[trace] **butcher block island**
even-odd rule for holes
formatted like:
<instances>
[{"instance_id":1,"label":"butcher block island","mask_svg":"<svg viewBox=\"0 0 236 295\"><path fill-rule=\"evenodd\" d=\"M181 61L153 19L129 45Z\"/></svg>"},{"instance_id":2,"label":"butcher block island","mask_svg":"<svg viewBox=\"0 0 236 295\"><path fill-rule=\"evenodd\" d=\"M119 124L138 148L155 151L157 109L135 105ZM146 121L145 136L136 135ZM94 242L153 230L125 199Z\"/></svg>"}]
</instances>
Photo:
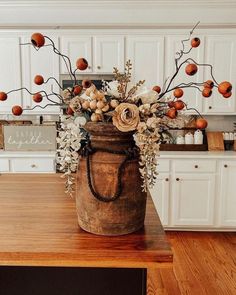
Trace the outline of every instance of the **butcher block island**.
<instances>
[{"instance_id":1,"label":"butcher block island","mask_svg":"<svg viewBox=\"0 0 236 295\"><path fill-rule=\"evenodd\" d=\"M161 289L165 288L160 275L163 268L170 273L171 281L175 282L172 270L173 257L172 252L153 204L149 197L144 228L135 233L116 237L111 237L92 235L79 228L77 220L75 201L64 194L64 183L59 174L5 174L0 176L0 293L6 295L70 294L91 295L96 294L111 295L141 295L145 294L154 295L158 294ZM173 288L178 287L172 283Z\"/></svg>"}]
</instances>

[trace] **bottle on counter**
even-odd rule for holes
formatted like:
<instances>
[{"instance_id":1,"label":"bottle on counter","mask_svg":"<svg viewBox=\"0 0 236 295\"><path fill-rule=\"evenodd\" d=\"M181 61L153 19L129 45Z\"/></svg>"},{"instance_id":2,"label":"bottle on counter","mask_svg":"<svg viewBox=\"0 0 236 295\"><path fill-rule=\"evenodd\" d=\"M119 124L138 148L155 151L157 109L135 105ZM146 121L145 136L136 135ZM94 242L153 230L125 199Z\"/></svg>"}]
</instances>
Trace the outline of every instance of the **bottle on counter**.
<instances>
[{"instance_id":1,"label":"bottle on counter","mask_svg":"<svg viewBox=\"0 0 236 295\"><path fill-rule=\"evenodd\" d=\"M185 134L185 144L193 144L194 142L194 138L192 133L190 132L189 132Z\"/></svg>"},{"instance_id":2,"label":"bottle on counter","mask_svg":"<svg viewBox=\"0 0 236 295\"><path fill-rule=\"evenodd\" d=\"M194 144L203 144L203 135L202 131L198 129L198 131L197 129L194 133Z\"/></svg>"}]
</instances>

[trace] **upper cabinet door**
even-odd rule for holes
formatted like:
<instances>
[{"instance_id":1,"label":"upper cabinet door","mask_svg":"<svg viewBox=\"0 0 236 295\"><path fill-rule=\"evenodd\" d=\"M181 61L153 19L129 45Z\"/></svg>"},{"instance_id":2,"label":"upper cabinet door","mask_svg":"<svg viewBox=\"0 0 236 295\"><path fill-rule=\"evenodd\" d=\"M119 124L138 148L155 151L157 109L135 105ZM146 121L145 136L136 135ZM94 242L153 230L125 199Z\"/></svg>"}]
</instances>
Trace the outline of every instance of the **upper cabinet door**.
<instances>
[{"instance_id":1,"label":"upper cabinet door","mask_svg":"<svg viewBox=\"0 0 236 295\"><path fill-rule=\"evenodd\" d=\"M207 37L206 46L206 55L205 62L213 65L213 74L217 82L228 81L235 85L236 83L236 35L220 35L218 36L211 36ZM229 113L236 113L235 97L236 99L236 90L233 86L233 92L231 98L224 98L215 88L210 98L205 100L205 112L208 113L222 113L220 114ZM205 76L205 80L207 80L210 72L210 68L208 66L208 71L206 68Z\"/></svg>"},{"instance_id":2,"label":"upper cabinet door","mask_svg":"<svg viewBox=\"0 0 236 295\"><path fill-rule=\"evenodd\" d=\"M140 80L145 80L145 85L151 88L156 85L163 86L164 58L164 37L152 36L128 36L127 39L126 58L131 60L133 66L132 75L132 83L137 82Z\"/></svg>"},{"instance_id":3,"label":"upper cabinet door","mask_svg":"<svg viewBox=\"0 0 236 295\"><path fill-rule=\"evenodd\" d=\"M112 35L114 36L98 36L94 37L94 72L97 73L108 73L108 74L113 72L113 68L116 67L122 72L124 71L124 36L116 36Z\"/></svg>"},{"instance_id":4,"label":"upper cabinet door","mask_svg":"<svg viewBox=\"0 0 236 295\"><path fill-rule=\"evenodd\" d=\"M79 71L76 73L80 74L93 72L92 71L92 37L86 36L77 36L71 35L69 36L64 36L60 38L60 46L61 52L70 58L73 71L76 67L76 60L81 57L85 58L88 62L89 66L88 67L85 71ZM63 74L68 74L68 72L67 68L63 59L61 57L60 62L60 73Z\"/></svg>"},{"instance_id":5,"label":"upper cabinet door","mask_svg":"<svg viewBox=\"0 0 236 295\"><path fill-rule=\"evenodd\" d=\"M236 113L236 106L235 102L236 96L236 41L236 35L220 35L218 36L211 36L207 37L206 44L206 63L213 64L213 74L215 78L219 83L226 80L232 83L233 87L233 92L231 98L225 98L220 94L218 92L216 88L211 97L205 100L205 105L204 112L209 113ZM205 80L207 80L210 72L208 67L205 72Z\"/></svg>"},{"instance_id":6,"label":"upper cabinet door","mask_svg":"<svg viewBox=\"0 0 236 295\"><path fill-rule=\"evenodd\" d=\"M44 91L48 94L53 92L60 93L60 89L58 85L55 80L60 81L59 72L59 56L55 54L51 46L47 46L41 47L38 51L32 46L26 45L21 47L22 59L22 84L27 88L33 93ZM52 103L44 98L42 102L37 104L32 99L32 95L23 90L23 95L26 109L34 108L35 109L24 112L27 114L38 113L36 114L46 113L51 114L60 113L60 108L57 106L49 106L43 109L40 107L44 107L46 104L50 104ZM48 79L48 82L41 85L36 85L34 82L34 77L37 75L43 75L45 83ZM49 98L54 101L60 101L55 95L50 95ZM57 48L58 48L58 42L57 37L53 39ZM22 43L28 43L28 38L23 38Z\"/></svg>"},{"instance_id":7,"label":"upper cabinet door","mask_svg":"<svg viewBox=\"0 0 236 295\"><path fill-rule=\"evenodd\" d=\"M171 78L176 71L175 58L179 56L176 53L183 49L181 41L186 39L186 35L179 35L177 36L168 36L166 40L166 51L165 62L166 66L165 73L165 78ZM200 82L201 84L203 81L204 73L204 69L201 67L198 68L198 72L193 76L190 76L185 73L185 68L188 63L184 63L180 68L179 72L176 77L173 81L171 85L170 89L182 83ZM202 112L203 99L201 93L198 89L194 88L183 88L184 92L184 95L181 99L186 103L188 108L195 108L199 111ZM197 48L193 48L188 54L184 54L180 60L179 65L187 59L189 58L193 59L197 63L204 63L204 38L200 37L201 41L201 45ZM186 52L191 48L190 41L184 43ZM194 109L190 109L187 113L195 113ZM173 92L168 93L173 97ZM192 61L189 62L192 63ZM167 84L168 84L168 79Z\"/></svg>"},{"instance_id":8,"label":"upper cabinet door","mask_svg":"<svg viewBox=\"0 0 236 295\"><path fill-rule=\"evenodd\" d=\"M11 90L21 88L21 79L20 56L20 39L16 37L6 37L0 36L0 68L1 66L0 75L0 91L7 92ZM11 113L12 105L23 105L22 95L22 91L18 91L12 93L8 95L8 99L4 101L0 101L0 114L7 114Z\"/></svg>"}]
</instances>

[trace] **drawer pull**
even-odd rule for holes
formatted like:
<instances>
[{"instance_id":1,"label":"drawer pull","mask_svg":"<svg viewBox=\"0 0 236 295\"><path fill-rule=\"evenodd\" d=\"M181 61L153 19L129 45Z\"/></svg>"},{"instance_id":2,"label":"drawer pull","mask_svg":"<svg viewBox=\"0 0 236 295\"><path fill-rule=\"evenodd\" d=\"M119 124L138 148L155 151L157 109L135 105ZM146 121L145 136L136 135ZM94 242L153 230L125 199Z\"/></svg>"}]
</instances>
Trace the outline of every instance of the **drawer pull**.
<instances>
[{"instance_id":1,"label":"drawer pull","mask_svg":"<svg viewBox=\"0 0 236 295\"><path fill-rule=\"evenodd\" d=\"M209 109L212 109L212 106L209 106Z\"/></svg>"},{"instance_id":2,"label":"drawer pull","mask_svg":"<svg viewBox=\"0 0 236 295\"><path fill-rule=\"evenodd\" d=\"M170 178L165 178L165 182L166 180L168 183L169 179Z\"/></svg>"},{"instance_id":3,"label":"drawer pull","mask_svg":"<svg viewBox=\"0 0 236 295\"><path fill-rule=\"evenodd\" d=\"M198 168L198 165L193 166L196 168Z\"/></svg>"},{"instance_id":4,"label":"drawer pull","mask_svg":"<svg viewBox=\"0 0 236 295\"><path fill-rule=\"evenodd\" d=\"M36 168L37 167L36 164L32 164L31 167L32 168Z\"/></svg>"},{"instance_id":5,"label":"drawer pull","mask_svg":"<svg viewBox=\"0 0 236 295\"><path fill-rule=\"evenodd\" d=\"M181 179L177 178L176 177L176 181L179 181Z\"/></svg>"},{"instance_id":6,"label":"drawer pull","mask_svg":"<svg viewBox=\"0 0 236 295\"><path fill-rule=\"evenodd\" d=\"M226 164L223 166L226 168L229 166Z\"/></svg>"},{"instance_id":7,"label":"drawer pull","mask_svg":"<svg viewBox=\"0 0 236 295\"><path fill-rule=\"evenodd\" d=\"M97 70L98 68L100 71L101 67L102 66L97 66Z\"/></svg>"}]
</instances>

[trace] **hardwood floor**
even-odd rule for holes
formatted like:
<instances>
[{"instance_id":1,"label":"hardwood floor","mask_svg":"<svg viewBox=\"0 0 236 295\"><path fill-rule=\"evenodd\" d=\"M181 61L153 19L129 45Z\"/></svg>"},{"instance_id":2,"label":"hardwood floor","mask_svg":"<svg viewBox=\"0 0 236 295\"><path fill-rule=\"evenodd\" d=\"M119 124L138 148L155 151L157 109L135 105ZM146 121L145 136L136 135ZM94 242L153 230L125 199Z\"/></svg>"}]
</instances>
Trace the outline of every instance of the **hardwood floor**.
<instances>
[{"instance_id":1,"label":"hardwood floor","mask_svg":"<svg viewBox=\"0 0 236 295\"><path fill-rule=\"evenodd\" d=\"M174 254L174 271L179 287L181 294L192 295L236 295L236 233L182 232L166 232L172 247ZM170 285L168 282L168 273L164 270L160 272L162 280L165 284L165 292L159 294L166 294L175 295L180 293L174 290L167 285L173 286L177 282L173 282L173 278L170 279Z\"/></svg>"}]
</instances>

